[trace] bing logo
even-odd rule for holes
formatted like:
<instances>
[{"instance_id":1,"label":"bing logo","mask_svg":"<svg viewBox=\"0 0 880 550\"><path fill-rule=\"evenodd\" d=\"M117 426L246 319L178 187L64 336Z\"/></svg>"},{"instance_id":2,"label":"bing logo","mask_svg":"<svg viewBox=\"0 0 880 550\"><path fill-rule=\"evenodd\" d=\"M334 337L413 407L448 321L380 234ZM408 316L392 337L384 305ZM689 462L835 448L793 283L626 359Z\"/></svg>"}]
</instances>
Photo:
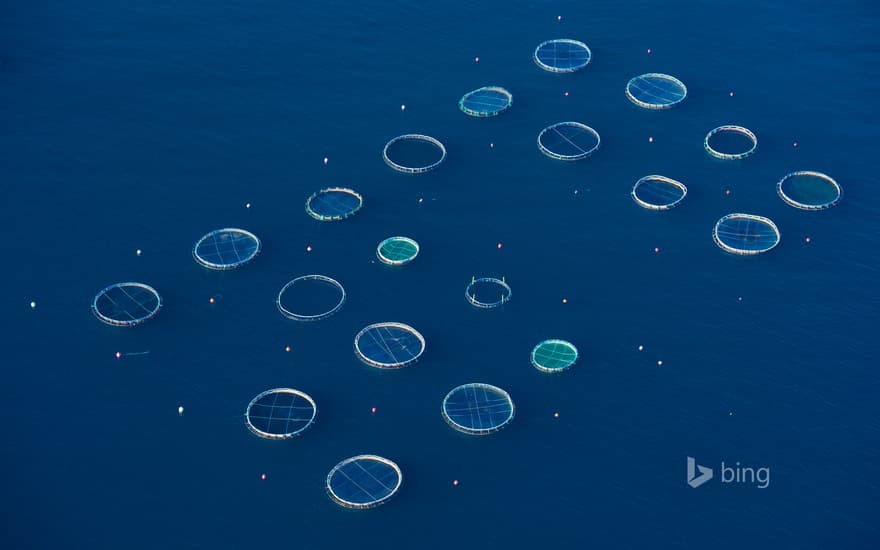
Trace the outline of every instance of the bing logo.
<instances>
[{"instance_id":1,"label":"bing logo","mask_svg":"<svg viewBox=\"0 0 880 550\"><path fill-rule=\"evenodd\" d=\"M770 467L755 468L747 466L741 466L740 462L736 462L734 467L727 466L722 460L720 470L720 481L724 484L734 483L755 485L758 489L766 489L770 483ZM693 488L697 488L713 479L713 469L696 463L696 458L687 456L687 472L686 483Z\"/></svg>"}]
</instances>

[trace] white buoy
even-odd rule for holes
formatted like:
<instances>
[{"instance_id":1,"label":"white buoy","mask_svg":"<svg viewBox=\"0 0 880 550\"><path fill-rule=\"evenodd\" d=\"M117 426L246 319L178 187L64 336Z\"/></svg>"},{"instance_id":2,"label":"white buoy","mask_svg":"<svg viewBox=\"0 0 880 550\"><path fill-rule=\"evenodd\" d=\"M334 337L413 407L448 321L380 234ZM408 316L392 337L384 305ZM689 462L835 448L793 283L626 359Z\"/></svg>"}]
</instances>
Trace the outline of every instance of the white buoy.
<instances>
[{"instance_id":1,"label":"white buoy","mask_svg":"<svg viewBox=\"0 0 880 550\"><path fill-rule=\"evenodd\" d=\"M401 108L401 111L405 111L406 107L405 104L402 104L400 108Z\"/></svg>"},{"instance_id":2,"label":"white buoy","mask_svg":"<svg viewBox=\"0 0 880 550\"><path fill-rule=\"evenodd\" d=\"M327 165L329 161L328 157L324 157L323 161L324 165Z\"/></svg>"},{"instance_id":3,"label":"white buoy","mask_svg":"<svg viewBox=\"0 0 880 550\"><path fill-rule=\"evenodd\" d=\"M33 310L36 306L36 302L35 301L32 301L30 302L30 306Z\"/></svg>"},{"instance_id":4,"label":"white buoy","mask_svg":"<svg viewBox=\"0 0 880 550\"><path fill-rule=\"evenodd\" d=\"M638 348L639 351L643 351L644 347L643 345L639 345Z\"/></svg>"},{"instance_id":5,"label":"white buoy","mask_svg":"<svg viewBox=\"0 0 880 550\"><path fill-rule=\"evenodd\" d=\"M181 415L182 415L184 411L184 407L183 406L179 406L178 409L178 414Z\"/></svg>"},{"instance_id":6,"label":"white buoy","mask_svg":"<svg viewBox=\"0 0 880 550\"><path fill-rule=\"evenodd\" d=\"M142 252L141 248L136 250L136 255L139 256L141 256Z\"/></svg>"},{"instance_id":7,"label":"white buoy","mask_svg":"<svg viewBox=\"0 0 880 550\"><path fill-rule=\"evenodd\" d=\"M245 205L247 209L250 209L251 207L251 203L246 203L246 205Z\"/></svg>"}]
</instances>

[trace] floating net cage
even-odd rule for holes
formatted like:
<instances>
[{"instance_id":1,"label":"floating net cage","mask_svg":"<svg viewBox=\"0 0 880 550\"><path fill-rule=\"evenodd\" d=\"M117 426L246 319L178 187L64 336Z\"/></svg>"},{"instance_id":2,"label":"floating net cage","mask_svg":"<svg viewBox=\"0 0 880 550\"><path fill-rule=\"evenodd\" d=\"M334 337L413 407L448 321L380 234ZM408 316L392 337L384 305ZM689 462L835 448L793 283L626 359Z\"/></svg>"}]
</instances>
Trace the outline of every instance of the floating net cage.
<instances>
[{"instance_id":1,"label":"floating net cage","mask_svg":"<svg viewBox=\"0 0 880 550\"><path fill-rule=\"evenodd\" d=\"M576 40L568 39L555 39L543 42L537 46L533 56L534 60L538 66L547 71L558 73L569 73L578 71L588 65L592 56L590 48L584 43Z\"/></svg>"},{"instance_id":2,"label":"floating net cage","mask_svg":"<svg viewBox=\"0 0 880 550\"><path fill-rule=\"evenodd\" d=\"M744 127L732 125L724 125L716 128L709 132L704 140L704 148L713 157L725 160L736 160L746 158L755 152L757 145L757 137L753 132Z\"/></svg>"},{"instance_id":3,"label":"floating net cage","mask_svg":"<svg viewBox=\"0 0 880 550\"><path fill-rule=\"evenodd\" d=\"M494 308L502 305L510 301L513 292L503 276L501 279L491 277L473 277L466 289L465 296L468 302L476 307L486 309Z\"/></svg>"},{"instance_id":4,"label":"floating net cage","mask_svg":"<svg viewBox=\"0 0 880 550\"><path fill-rule=\"evenodd\" d=\"M534 367L543 372L555 373L564 371L573 365L576 361L578 357L578 350L574 345L567 341L556 339L549 339L541 342L531 351L531 362Z\"/></svg>"},{"instance_id":5,"label":"floating net cage","mask_svg":"<svg viewBox=\"0 0 880 550\"><path fill-rule=\"evenodd\" d=\"M315 402L309 395L298 390L287 388L278 388L265 391L256 396L249 404L245 412L245 416L248 429L256 435L264 438L280 440L292 438L299 435L313 424L317 411Z\"/></svg>"},{"instance_id":6,"label":"floating net cage","mask_svg":"<svg viewBox=\"0 0 880 550\"><path fill-rule=\"evenodd\" d=\"M644 208L654 210L667 210L675 207L684 199L687 193L687 187L679 181L664 176L656 175L650 175L639 179L634 186L631 193L632 197L636 203Z\"/></svg>"},{"instance_id":7,"label":"floating net cage","mask_svg":"<svg viewBox=\"0 0 880 550\"><path fill-rule=\"evenodd\" d=\"M463 96L459 102L460 109L465 113L471 116L483 118L496 116L511 107L513 100L512 94L507 90L501 87L495 86L486 86L469 92Z\"/></svg>"},{"instance_id":8,"label":"floating net cage","mask_svg":"<svg viewBox=\"0 0 880 550\"><path fill-rule=\"evenodd\" d=\"M346 293L342 285L338 281L323 275L313 274L299 277L292 280L283 286L276 299L276 304L280 312L287 318L300 321L315 321L327 318L337 312L344 305L346 298Z\"/></svg>"},{"instance_id":9,"label":"floating net cage","mask_svg":"<svg viewBox=\"0 0 880 550\"><path fill-rule=\"evenodd\" d=\"M416 241L406 237L397 236L385 239L377 246L377 257L384 263L390 265L403 265L412 261L418 255L420 248Z\"/></svg>"},{"instance_id":10,"label":"floating net cage","mask_svg":"<svg viewBox=\"0 0 880 550\"><path fill-rule=\"evenodd\" d=\"M456 387L445 396L442 405L442 413L445 420L451 427L463 433L475 435L487 435L498 431L510 422L514 416L514 404L508 393L500 388L491 385L480 383L470 383Z\"/></svg>"},{"instance_id":11,"label":"floating net cage","mask_svg":"<svg viewBox=\"0 0 880 550\"><path fill-rule=\"evenodd\" d=\"M659 110L671 108L684 100L687 94L687 88L681 81L669 75L658 73L648 73L632 78L627 84L625 92L628 99L638 106L646 109Z\"/></svg>"},{"instance_id":12,"label":"floating net cage","mask_svg":"<svg viewBox=\"0 0 880 550\"><path fill-rule=\"evenodd\" d=\"M93 313L102 321L113 326L132 326L140 324L154 317L159 311L162 305L161 297L153 287L142 283L134 282L124 282L111 285L101 290L95 297L91 306Z\"/></svg>"},{"instance_id":13,"label":"floating net cage","mask_svg":"<svg viewBox=\"0 0 880 550\"><path fill-rule=\"evenodd\" d=\"M559 160L577 160L585 158L594 153L599 147L601 142L599 134L592 128L579 122L560 122L546 128L539 133L537 141L540 151L551 158Z\"/></svg>"},{"instance_id":14,"label":"floating net cage","mask_svg":"<svg viewBox=\"0 0 880 550\"><path fill-rule=\"evenodd\" d=\"M363 205L363 199L361 195L352 189L335 187L318 190L307 199L305 207L307 213L312 217L321 221L333 221L340 220L350 217L360 210Z\"/></svg>"},{"instance_id":15,"label":"floating net cage","mask_svg":"<svg viewBox=\"0 0 880 550\"><path fill-rule=\"evenodd\" d=\"M447 155L445 146L437 139L426 135L418 134L406 134L395 137L383 147L383 158L387 165L397 171L414 174L427 172L435 169L445 161Z\"/></svg>"},{"instance_id":16,"label":"floating net cage","mask_svg":"<svg viewBox=\"0 0 880 550\"><path fill-rule=\"evenodd\" d=\"M329 472L326 482L326 487L329 495L334 502L347 508L360 509L372 508L383 504L397 493L402 482L402 473L398 465L389 459L374 455L359 455L344 460L338 464Z\"/></svg>"},{"instance_id":17,"label":"floating net cage","mask_svg":"<svg viewBox=\"0 0 880 550\"><path fill-rule=\"evenodd\" d=\"M210 269L219 270L226 270L236 268L249 262L260 252L261 244L258 238L253 234L243 229L231 228L225 228L209 232L197 241L193 249L193 256L197 263Z\"/></svg>"},{"instance_id":18,"label":"floating net cage","mask_svg":"<svg viewBox=\"0 0 880 550\"><path fill-rule=\"evenodd\" d=\"M838 203L842 194L842 190L839 184L831 177L823 173L811 171L799 171L788 174L777 183L777 193L783 201L790 205L803 210L820 210L830 208Z\"/></svg>"},{"instance_id":19,"label":"floating net cage","mask_svg":"<svg viewBox=\"0 0 880 550\"><path fill-rule=\"evenodd\" d=\"M780 234L775 224L769 218L748 214L734 213L722 217L716 224L713 234L714 241L721 248L729 253L741 255L755 255L769 251L780 242Z\"/></svg>"},{"instance_id":20,"label":"floating net cage","mask_svg":"<svg viewBox=\"0 0 880 550\"><path fill-rule=\"evenodd\" d=\"M412 327L403 323L389 322L383 322L370 325L361 330L356 336L354 342L355 353L360 360L371 366L384 369L392 369L401 368L418 361L425 349L425 340L421 334Z\"/></svg>"}]
</instances>

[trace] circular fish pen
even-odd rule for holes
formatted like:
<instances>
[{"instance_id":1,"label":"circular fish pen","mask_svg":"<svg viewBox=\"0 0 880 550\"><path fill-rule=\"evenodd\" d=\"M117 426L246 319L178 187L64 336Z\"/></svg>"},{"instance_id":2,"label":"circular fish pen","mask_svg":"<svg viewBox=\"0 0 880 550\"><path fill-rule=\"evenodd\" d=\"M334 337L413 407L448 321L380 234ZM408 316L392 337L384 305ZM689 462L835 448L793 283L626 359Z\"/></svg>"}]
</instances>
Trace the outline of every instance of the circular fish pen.
<instances>
[{"instance_id":1,"label":"circular fish pen","mask_svg":"<svg viewBox=\"0 0 880 550\"><path fill-rule=\"evenodd\" d=\"M567 341L555 339L549 339L541 342L531 351L531 363L537 369L544 372L553 373L561 372L572 366L576 361L578 357L578 350L574 345Z\"/></svg>"},{"instance_id":2,"label":"circular fish pen","mask_svg":"<svg viewBox=\"0 0 880 550\"><path fill-rule=\"evenodd\" d=\"M514 404L508 393L500 388L488 384L478 383L470 383L456 387L446 395L442 403L442 414L445 421L453 428L461 432L472 435L486 435L499 431L514 418Z\"/></svg>"},{"instance_id":3,"label":"circular fish pen","mask_svg":"<svg viewBox=\"0 0 880 550\"><path fill-rule=\"evenodd\" d=\"M601 140L599 134L592 128L582 123L569 121L554 124L541 131L537 139L538 149L550 158L569 161L582 159L589 156L599 149Z\"/></svg>"},{"instance_id":4,"label":"circular fish pen","mask_svg":"<svg viewBox=\"0 0 880 550\"><path fill-rule=\"evenodd\" d=\"M259 240L254 234L242 229L232 228L225 228L209 232L197 241L192 251L195 261L206 268L217 270L226 270L236 268L249 262L260 252L261 244Z\"/></svg>"},{"instance_id":5,"label":"circular fish pen","mask_svg":"<svg viewBox=\"0 0 880 550\"><path fill-rule=\"evenodd\" d=\"M265 391L256 396L249 404L245 413L246 423L249 430L256 435L263 438L279 440L289 439L299 435L313 424L317 410L314 400L307 394L298 390L287 388L277 388Z\"/></svg>"},{"instance_id":6,"label":"circular fish pen","mask_svg":"<svg viewBox=\"0 0 880 550\"><path fill-rule=\"evenodd\" d=\"M299 277L292 280L283 286L276 299L277 308L287 318L299 321L315 321L327 318L341 309L346 299L346 293L342 285L338 281L323 275L313 274Z\"/></svg>"},{"instance_id":7,"label":"circular fish pen","mask_svg":"<svg viewBox=\"0 0 880 550\"><path fill-rule=\"evenodd\" d=\"M707 134L704 140L704 148L713 157L724 160L737 160L746 158L755 152L757 145L757 137L753 132L744 127L732 125L726 125L715 128Z\"/></svg>"},{"instance_id":8,"label":"circular fish pen","mask_svg":"<svg viewBox=\"0 0 880 550\"><path fill-rule=\"evenodd\" d=\"M570 39L556 39L543 42L537 46L533 55L534 62L541 68L547 71L557 73L571 73L582 69L590 63L592 55L590 49L585 43Z\"/></svg>"},{"instance_id":9,"label":"circular fish pen","mask_svg":"<svg viewBox=\"0 0 880 550\"><path fill-rule=\"evenodd\" d=\"M92 311L102 322L116 326L133 326L138 325L154 317L159 311L162 305L161 297L153 287L142 283L132 282L125 282L111 285L101 290L95 297L91 306Z\"/></svg>"},{"instance_id":10,"label":"circular fish pen","mask_svg":"<svg viewBox=\"0 0 880 550\"><path fill-rule=\"evenodd\" d=\"M333 221L345 219L353 215L360 210L363 205L363 197L353 189L335 187L322 189L312 194L307 200L305 206L306 212L313 218L320 221Z\"/></svg>"},{"instance_id":11,"label":"circular fish pen","mask_svg":"<svg viewBox=\"0 0 880 550\"><path fill-rule=\"evenodd\" d=\"M482 118L496 116L511 107L513 100L512 94L507 90L501 87L495 86L486 86L469 92L462 97L459 102L459 107L461 111L470 116Z\"/></svg>"},{"instance_id":12,"label":"circular fish pen","mask_svg":"<svg viewBox=\"0 0 880 550\"><path fill-rule=\"evenodd\" d=\"M425 349L425 340L421 334L412 327L403 323L391 322L384 322L370 325L361 330L356 336L354 342L354 348L356 356L367 365L383 369L395 369L404 367L418 361Z\"/></svg>"},{"instance_id":13,"label":"circular fish pen","mask_svg":"<svg viewBox=\"0 0 880 550\"><path fill-rule=\"evenodd\" d=\"M775 224L768 218L749 214L733 213L723 217L717 222L713 232L713 237L716 244L727 252L739 255L757 255L768 251L775 247L780 241L780 234Z\"/></svg>"},{"instance_id":14,"label":"circular fish pen","mask_svg":"<svg viewBox=\"0 0 880 550\"><path fill-rule=\"evenodd\" d=\"M639 179L634 186L631 193L633 200L641 207L653 210L667 210L675 207L684 199L687 193L687 187L679 181L664 176L656 175L650 175Z\"/></svg>"},{"instance_id":15,"label":"circular fish pen","mask_svg":"<svg viewBox=\"0 0 880 550\"><path fill-rule=\"evenodd\" d=\"M359 509L373 508L384 503L398 492L402 482L402 473L399 467L391 460L375 455L359 455L344 460L335 466L329 473L326 480L326 487L328 494L333 501L346 508Z\"/></svg>"},{"instance_id":16,"label":"circular fish pen","mask_svg":"<svg viewBox=\"0 0 880 550\"><path fill-rule=\"evenodd\" d=\"M484 309L489 309L498 307L510 301L513 292L503 276L501 279L490 277L472 277L472 280L466 288L465 296L467 301L473 306Z\"/></svg>"},{"instance_id":17,"label":"circular fish pen","mask_svg":"<svg viewBox=\"0 0 880 550\"><path fill-rule=\"evenodd\" d=\"M777 193L783 201L793 207L805 210L821 210L829 208L837 204L841 198L842 190L839 184L831 177L823 173L811 171L799 171L787 174L777 184Z\"/></svg>"},{"instance_id":18,"label":"circular fish pen","mask_svg":"<svg viewBox=\"0 0 880 550\"><path fill-rule=\"evenodd\" d=\"M658 73L648 73L633 78L628 82L625 90L626 96L631 102L640 107L652 110L658 110L669 109L684 100L687 95L687 88L681 81L669 75Z\"/></svg>"},{"instance_id":19,"label":"circular fish pen","mask_svg":"<svg viewBox=\"0 0 880 550\"><path fill-rule=\"evenodd\" d=\"M445 146L437 139L426 135L418 134L405 134L392 139L383 147L383 159L388 166L397 171L413 174L429 172L435 169L445 161L447 155Z\"/></svg>"},{"instance_id":20,"label":"circular fish pen","mask_svg":"<svg viewBox=\"0 0 880 550\"><path fill-rule=\"evenodd\" d=\"M377 256L384 264L397 266L406 264L412 261L418 255L420 248L418 244L415 240L405 237L398 236L388 238L379 243L377 250Z\"/></svg>"}]
</instances>

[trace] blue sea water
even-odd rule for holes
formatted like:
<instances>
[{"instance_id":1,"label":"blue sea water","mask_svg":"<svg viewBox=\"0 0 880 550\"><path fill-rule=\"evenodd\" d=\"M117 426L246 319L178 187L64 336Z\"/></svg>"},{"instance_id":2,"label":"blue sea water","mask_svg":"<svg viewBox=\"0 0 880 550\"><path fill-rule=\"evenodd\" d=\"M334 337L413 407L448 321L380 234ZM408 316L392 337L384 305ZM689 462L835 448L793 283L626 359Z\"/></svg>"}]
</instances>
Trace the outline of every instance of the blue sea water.
<instances>
[{"instance_id":1,"label":"blue sea water","mask_svg":"<svg viewBox=\"0 0 880 550\"><path fill-rule=\"evenodd\" d=\"M525 548L876 548L879 542L878 275L877 97L880 92L880 9L871 1L470 2L199 0L9 2L0 9L0 145L6 261L2 273L4 325L2 548ZM337 461L359 453L376 453L396 461L405 473L401 492L381 509L343 510L327 497L324 478ZM306 390L318 403L317 424L295 441L259 440L244 426L243 411L255 394L280 385ZM488 382L511 393L517 416L503 432L470 438L444 424L439 405L449 389L467 382ZM357 361L351 345L360 328L380 320L406 322L424 334L428 344L420 363L397 371L376 370ZM348 303L331 319L304 325L281 317L273 302L283 283L305 273L326 273L346 286ZM105 326L88 309L97 290L127 279L148 283L161 291L165 305L155 320L133 329ZM781 244L765 256L728 256L712 242L711 229L720 216L738 211L771 217L781 229ZM209 230L227 226L248 228L264 241L260 256L240 270L218 274L194 263L192 244ZM446 143L449 160L435 172L416 176L394 173L380 159L383 143L406 132L427 133ZM801 212L778 200L774 183L793 170L827 171L845 189L841 204L824 212ZM535 144L540 129L565 119L587 123L602 135L602 148L589 159L569 164L544 157ZM669 112L642 111L624 97L626 81L645 72L668 72L688 85L688 98ZM560 36L586 41L594 56L586 70L565 76L541 71L530 58L537 43ZM304 201L313 191L330 186L352 187L364 196L364 208L350 220L323 224L305 215ZM759 136L757 154L738 163L711 159L701 147L706 132L722 124L743 124ZM640 209L628 195L636 179L656 172L686 183L689 196L669 213ZM514 94L514 107L495 119L471 119L457 109L461 94L485 85L502 85ZM557 376L540 373L529 364L530 349L546 337L571 340L582 354L573 368ZM502 310L478 310L465 303L464 290L473 275L506 276L514 297ZM417 239L422 250L413 264L394 269L375 259L376 244L397 233ZM770 486L722 482L721 462L771 468ZM685 483L687 455L715 470L715 479L694 490Z\"/></svg>"}]
</instances>

